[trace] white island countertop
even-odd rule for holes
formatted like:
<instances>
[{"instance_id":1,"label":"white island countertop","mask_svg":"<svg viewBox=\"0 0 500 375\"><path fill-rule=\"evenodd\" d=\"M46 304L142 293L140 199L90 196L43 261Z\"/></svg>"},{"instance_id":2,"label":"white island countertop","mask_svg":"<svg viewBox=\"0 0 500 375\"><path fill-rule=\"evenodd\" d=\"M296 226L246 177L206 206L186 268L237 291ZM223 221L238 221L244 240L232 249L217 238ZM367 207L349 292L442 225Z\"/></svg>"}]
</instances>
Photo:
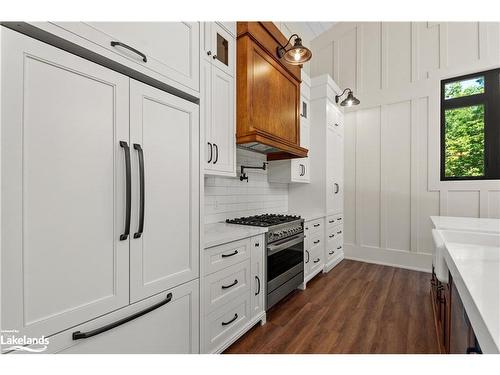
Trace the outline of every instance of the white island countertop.
<instances>
[{"instance_id":1,"label":"white island countertop","mask_svg":"<svg viewBox=\"0 0 500 375\"><path fill-rule=\"evenodd\" d=\"M445 247L443 253L444 258L462 301L483 353L500 353L500 234L472 232L451 230L438 230L444 240Z\"/></svg>"},{"instance_id":2,"label":"white island countertop","mask_svg":"<svg viewBox=\"0 0 500 375\"><path fill-rule=\"evenodd\" d=\"M430 218L433 224L435 229L445 229L456 230L471 231L493 233L500 233L500 219L484 218L461 217L439 216L431 216Z\"/></svg>"},{"instance_id":3,"label":"white island countertop","mask_svg":"<svg viewBox=\"0 0 500 375\"><path fill-rule=\"evenodd\" d=\"M242 239L262 234L269 230L265 227L259 227L224 223L223 221L219 223L206 224L204 230L204 248L207 248Z\"/></svg>"}]
</instances>

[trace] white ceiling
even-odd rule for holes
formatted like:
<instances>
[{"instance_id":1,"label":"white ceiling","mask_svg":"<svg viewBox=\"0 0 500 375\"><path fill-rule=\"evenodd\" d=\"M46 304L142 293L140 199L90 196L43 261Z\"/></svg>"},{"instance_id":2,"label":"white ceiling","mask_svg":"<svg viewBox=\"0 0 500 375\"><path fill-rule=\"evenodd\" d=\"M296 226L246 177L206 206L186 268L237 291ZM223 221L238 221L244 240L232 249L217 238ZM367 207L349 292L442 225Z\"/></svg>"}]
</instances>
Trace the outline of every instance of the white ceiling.
<instances>
[{"instance_id":1,"label":"white ceiling","mask_svg":"<svg viewBox=\"0 0 500 375\"><path fill-rule=\"evenodd\" d=\"M307 40L311 40L315 38L332 27L337 22L286 22L286 24L291 30L295 30L295 32L299 31L303 34L303 38Z\"/></svg>"}]
</instances>

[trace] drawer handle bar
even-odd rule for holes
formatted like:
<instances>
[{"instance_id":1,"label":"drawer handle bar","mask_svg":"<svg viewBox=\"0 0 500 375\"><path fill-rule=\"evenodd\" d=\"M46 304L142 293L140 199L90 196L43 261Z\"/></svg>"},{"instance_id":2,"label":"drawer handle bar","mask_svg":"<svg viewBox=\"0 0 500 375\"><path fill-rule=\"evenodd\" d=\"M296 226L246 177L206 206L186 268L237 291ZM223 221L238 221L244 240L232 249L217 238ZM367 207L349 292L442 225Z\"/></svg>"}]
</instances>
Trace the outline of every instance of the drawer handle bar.
<instances>
[{"instance_id":1,"label":"drawer handle bar","mask_svg":"<svg viewBox=\"0 0 500 375\"><path fill-rule=\"evenodd\" d=\"M224 289L228 289L238 284L238 280L236 278L233 283L229 285L222 285L221 288Z\"/></svg>"},{"instance_id":2,"label":"drawer handle bar","mask_svg":"<svg viewBox=\"0 0 500 375\"><path fill-rule=\"evenodd\" d=\"M329 255L333 255L334 253L333 249L330 253L329 251Z\"/></svg>"},{"instance_id":3,"label":"drawer handle bar","mask_svg":"<svg viewBox=\"0 0 500 375\"><path fill-rule=\"evenodd\" d=\"M139 224L138 231L134 235L134 239L141 238L144 228L145 204L145 176L144 155L143 150L140 144L133 144L134 149L138 151L139 170L140 180L139 178L140 184L140 199L139 220Z\"/></svg>"},{"instance_id":4,"label":"drawer handle bar","mask_svg":"<svg viewBox=\"0 0 500 375\"><path fill-rule=\"evenodd\" d=\"M319 225L321 224L315 224L312 226L317 227L321 226Z\"/></svg>"},{"instance_id":5,"label":"drawer handle bar","mask_svg":"<svg viewBox=\"0 0 500 375\"><path fill-rule=\"evenodd\" d=\"M342 247L343 246L338 246L337 248L339 251Z\"/></svg>"},{"instance_id":6,"label":"drawer handle bar","mask_svg":"<svg viewBox=\"0 0 500 375\"><path fill-rule=\"evenodd\" d=\"M224 326L228 325L232 323L238 318L238 314L236 312L234 316L231 320L227 322L222 322L222 324L221 322L222 326Z\"/></svg>"},{"instance_id":7,"label":"drawer handle bar","mask_svg":"<svg viewBox=\"0 0 500 375\"><path fill-rule=\"evenodd\" d=\"M229 254L222 254L221 257L224 258L233 256L238 254L238 252L236 249L233 253Z\"/></svg>"},{"instance_id":8,"label":"drawer handle bar","mask_svg":"<svg viewBox=\"0 0 500 375\"><path fill-rule=\"evenodd\" d=\"M314 241L314 244L318 244L320 241L321 240L318 240Z\"/></svg>"},{"instance_id":9,"label":"drawer handle bar","mask_svg":"<svg viewBox=\"0 0 500 375\"><path fill-rule=\"evenodd\" d=\"M258 289L256 293L255 292L255 296L259 295L261 290L261 286L260 279L258 276L255 276L255 278L258 283Z\"/></svg>"},{"instance_id":10,"label":"drawer handle bar","mask_svg":"<svg viewBox=\"0 0 500 375\"><path fill-rule=\"evenodd\" d=\"M142 61L146 63L147 62L147 58L145 54L130 46L124 43L123 43L116 41L111 41L111 46L114 47L119 46L129 50L142 57Z\"/></svg>"},{"instance_id":11,"label":"drawer handle bar","mask_svg":"<svg viewBox=\"0 0 500 375\"><path fill-rule=\"evenodd\" d=\"M317 263L320 261L320 258L318 258L312 262Z\"/></svg>"},{"instance_id":12,"label":"drawer handle bar","mask_svg":"<svg viewBox=\"0 0 500 375\"><path fill-rule=\"evenodd\" d=\"M126 181L126 197L125 220L125 226L124 233L120 235L120 241L124 241L128 238L130 231L131 209L131 170L130 149L128 143L125 141L120 141L120 146L124 149L125 155L125 159L126 175L125 173Z\"/></svg>"},{"instance_id":13,"label":"drawer handle bar","mask_svg":"<svg viewBox=\"0 0 500 375\"><path fill-rule=\"evenodd\" d=\"M341 234L343 232L341 231L337 231L337 234Z\"/></svg>"},{"instance_id":14,"label":"drawer handle bar","mask_svg":"<svg viewBox=\"0 0 500 375\"><path fill-rule=\"evenodd\" d=\"M335 220L329 220L329 223L331 223L335 222Z\"/></svg>"},{"instance_id":15,"label":"drawer handle bar","mask_svg":"<svg viewBox=\"0 0 500 375\"><path fill-rule=\"evenodd\" d=\"M304 263L309 263L310 259L310 254L308 250L306 250L307 257L307 261Z\"/></svg>"},{"instance_id":16,"label":"drawer handle bar","mask_svg":"<svg viewBox=\"0 0 500 375\"><path fill-rule=\"evenodd\" d=\"M335 235L336 234L333 234L329 235L329 238L333 238Z\"/></svg>"},{"instance_id":17,"label":"drawer handle bar","mask_svg":"<svg viewBox=\"0 0 500 375\"><path fill-rule=\"evenodd\" d=\"M134 314L119 320L110 324L104 326L91 331L86 332L76 331L72 333L72 339L76 340L89 338L105 332L131 321L144 315L150 312L163 306L168 303L172 300L172 293L168 293L164 300L145 309Z\"/></svg>"}]
</instances>

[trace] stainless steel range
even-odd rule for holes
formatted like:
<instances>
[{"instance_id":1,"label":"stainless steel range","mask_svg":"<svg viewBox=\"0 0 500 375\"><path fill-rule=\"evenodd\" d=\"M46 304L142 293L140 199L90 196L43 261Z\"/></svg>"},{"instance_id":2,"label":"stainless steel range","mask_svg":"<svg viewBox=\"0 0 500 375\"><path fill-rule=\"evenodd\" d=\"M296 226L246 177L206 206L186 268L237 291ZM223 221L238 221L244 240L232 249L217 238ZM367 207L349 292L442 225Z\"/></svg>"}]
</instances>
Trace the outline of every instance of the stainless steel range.
<instances>
[{"instance_id":1,"label":"stainless steel range","mask_svg":"<svg viewBox=\"0 0 500 375\"><path fill-rule=\"evenodd\" d=\"M225 221L228 223L264 227L268 227L268 231L266 234L266 274L267 278L266 282L267 288L266 309L270 308L296 288L303 282L304 274L304 221L300 216L286 215L278 215L267 214L240 218Z\"/></svg>"}]
</instances>

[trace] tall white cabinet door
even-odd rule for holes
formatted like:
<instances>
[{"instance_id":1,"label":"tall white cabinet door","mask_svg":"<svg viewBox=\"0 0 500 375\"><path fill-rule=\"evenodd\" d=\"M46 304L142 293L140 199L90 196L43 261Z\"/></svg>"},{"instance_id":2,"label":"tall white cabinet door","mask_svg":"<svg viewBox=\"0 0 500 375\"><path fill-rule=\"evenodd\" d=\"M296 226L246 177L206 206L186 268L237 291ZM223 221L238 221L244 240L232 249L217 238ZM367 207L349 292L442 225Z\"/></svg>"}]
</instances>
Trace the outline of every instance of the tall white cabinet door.
<instances>
[{"instance_id":1,"label":"tall white cabinet door","mask_svg":"<svg viewBox=\"0 0 500 375\"><path fill-rule=\"evenodd\" d=\"M219 69L213 66L212 68L211 81L211 138L213 146L213 157L210 170L225 173L231 175L235 175L235 135L234 86L234 78L228 75Z\"/></svg>"},{"instance_id":2,"label":"tall white cabinet door","mask_svg":"<svg viewBox=\"0 0 500 375\"><path fill-rule=\"evenodd\" d=\"M327 200L327 214L335 214L343 211L343 197L344 193L343 188L343 138L339 132L332 126L327 126L327 163L326 178L327 184L326 188Z\"/></svg>"},{"instance_id":3,"label":"tall white cabinet door","mask_svg":"<svg viewBox=\"0 0 500 375\"><path fill-rule=\"evenodd\" d=\"M130 84L130 125L133 179L133 198L131 228L130 279L131 303L200 276L199 274L199 110L197 105L131 79ZM141 191L141 169L144 174L144 203L142 212ZM144 212L143 231L140 235L141 219ZM143 154L143 163L141 163L141 149Z\"/></svg>"},{"instance_id":4,"label":"tall white cabinet door","mask_svg":"<svg viewBox=\"0 0 500 375\"><path fill-rule=\"evenodd\" d=\"M251 284L253 287L251 288L252 310L251 317L255 317L264 311L265 295L265 287L264 264L264 254L265 242L262 236L251 238L251 273L252 277Z\"/></svg>"},{"instance_id":5,"label":"tall white cabinet door","mask_svg":"<svg viewBox=\"0 0 500 375\"><path fill-rule=\"evenodd\" d=\"M2 44L2 137L1 141L2 179L1 203L2 211L1 283L2 287L2 329L16 329L28 336L49 335L117 309L129 303L129 240L119 241L125 225L126 177L125 149L120 146L120 141L129 142L128 92L130 79L115 72L5 28L1 28Z\"/></svg>"}]
</instances>

